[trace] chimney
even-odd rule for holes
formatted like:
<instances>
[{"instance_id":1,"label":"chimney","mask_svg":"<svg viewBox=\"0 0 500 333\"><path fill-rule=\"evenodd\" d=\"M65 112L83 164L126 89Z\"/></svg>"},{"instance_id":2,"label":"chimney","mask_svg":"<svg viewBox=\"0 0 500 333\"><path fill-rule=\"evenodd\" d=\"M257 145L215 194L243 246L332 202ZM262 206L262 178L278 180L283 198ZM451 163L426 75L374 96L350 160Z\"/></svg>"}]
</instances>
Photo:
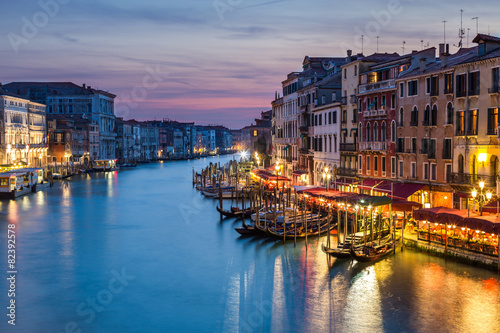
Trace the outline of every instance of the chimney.
<instances>
[{"instance_id":1,"label":"chimney","mask_svg":"<svg viewBox=\"0 0 500 333\"><path fill-rule=\"evenodd\" d=\"M88 86L88 90L91 90L92 89L90 85Z\"/></svg>"},{"instance_id":2,"label":"chimney","mask_svg":"<svg viewBox=\"0 0 500 333\"><path fill-rule=\"evenodd\" d=\"M350 50L347 50L347 61L350 62L351 62L352 56L352 50L348 49Z\"/></svg>"},{"instance_id":3,"label":"chimney","mask_svg":"<svg viewBox=\"0 0 500 333\"><path fill-rule=\"evenodd\" d=\"M420 58L420 72L423 72L425 70L426 62L426 58Z\"/></svg>"},{"instance_id":4,"label":"chimney","mask_svg":"<svg viewBox=\"0 0 500 333\"><path fill-rule=\"evenodd\" d=\"M441 68L443 68L447 66L447 59L449 55L449 44L446 44L442 43L440 44L439 45L439 55L441 63Z\"/></svg>"},{"instance_id":5,"label":"chimney","mask_svg":"<svg viewBox=\"0 0 500 333\"><path fill-rule=\"evenodd\" d=\"M86 89L86 84L84 82L82 85L83 89Z\"/></svg>"}]
</instances>

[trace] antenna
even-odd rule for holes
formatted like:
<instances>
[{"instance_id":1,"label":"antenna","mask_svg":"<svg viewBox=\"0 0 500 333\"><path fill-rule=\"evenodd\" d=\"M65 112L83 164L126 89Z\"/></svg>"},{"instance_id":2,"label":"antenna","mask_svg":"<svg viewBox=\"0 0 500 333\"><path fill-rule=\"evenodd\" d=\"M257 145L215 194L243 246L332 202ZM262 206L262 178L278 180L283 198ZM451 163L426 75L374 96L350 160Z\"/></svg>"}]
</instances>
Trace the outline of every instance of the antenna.
<instances>
[{"instance_id":1,"label":"antenna","mask_svg":"<svg viewBox=\"0 0 500 333\"><path fill-rule=\"evenodd\" d=\"M469 40L469 34L470 28L467 28L467 49L469 45L468 46Z\"/></svg>"},{"instance_id":2,"label":"antenna","mask_svg":"<svg viewBox=\"0 0 500 333\"><path fill-rule=\"evenodd\" d=\"M361 35L362 48L361 52L362 51L361 53L363 54L363 49L364 39L364 35Z\"/></svg>"},{"instance_id":3,"label":"antenna","mask_svg":"<svg viewBox=\"0 0 500 333\"><path fill-rule=\"evenodd\" d=\"M423 42L425 41L421 40L421 49L425 48L423 46Z\"/></svg>"},{"instance_id":4,"label":"antenna","mask_svg":"<svg viewBox=\"0 0 500 333\"><path fill-rule=\"evenodd\" d=\"M441 22L443 22L444 28L444 44L446 44L446 22L448 21L444 20Z\"/></svg>"},{"instance_id":5,"label":"antenna","mask_svg":"<svg viewBox=\"0 0 500 333\"><path fill-rule=\"evenodd\" d=\"M474 17L470 20L476 20L476 36L478 33L478 17L476 17L478 16Z\"/></svg>"},{"instance_id":6,"label":"antenna","mask_svg":"<svg viewBox=\"0 0 500 333\"><path fill-rule=\"evenodd\" d=\"M459 40L458 47L461 48L463 47L463 39L465 32L465 30L463 28L463 9L461 9L461 23L458 36L459 38Z\"/></svg>"},{"instance_id":7,"label":"antenna","mask_svg":"<svg viewBox=\"0 0 500 333\"><path fill-rule=\"evenodd\" d=\"M402 45L403 54L404 56L405 43L407 42L403 41L403 47Z\"/></svg>"},{"instance_id":8,"label":"antenna","mask_svg":"<svg viewBox=\"0 0 500 333\"><path fill-rule=\"evenodd\" d=\"M379 36L376 36L377 40L377 52L379 52L379 46L378 42L379 40Z\"/></svg>"}]
</instances>

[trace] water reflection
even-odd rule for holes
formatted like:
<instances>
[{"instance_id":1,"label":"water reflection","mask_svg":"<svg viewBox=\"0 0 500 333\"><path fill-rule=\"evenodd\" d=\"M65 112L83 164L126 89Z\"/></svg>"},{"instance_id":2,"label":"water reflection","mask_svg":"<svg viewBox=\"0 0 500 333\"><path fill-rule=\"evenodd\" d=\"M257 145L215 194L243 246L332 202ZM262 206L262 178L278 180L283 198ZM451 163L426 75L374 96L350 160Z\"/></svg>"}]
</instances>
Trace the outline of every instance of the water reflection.
<instances>
[{"instance_id":1,"label":"water reflection","mask_svg":"<svg viewBox=\"0 0 500 333\"><path fill-rule=\"evenodd\" d=\"M327 238L308 239L307 250L304 240L284 244L281 240L239 237L233 229L241 223L231 219L220 220L213 201L202 197L191 185L192 163L197 170L213 160L153 164L126 171L77 176L69 182L57 182L52 188L16 201L0 201L0 220L17 224L22 249L19 298L25 320L20 321L19 332L64 331L67 321L76 321L85 332L162 332L210 331L217 332L288 332L295 331L318 332L425 332L429 331L480 332L495 332L500 326L500 283L495 273L407 250L374 264L361 264L345 259L330 263L320 248ZM111 269L122 270L138 277L88 324L75 312L78 305L108 286ZM145 180L157 179L157 186L145 186ZM5 240L6 228L3 223L0 237ZM5 291L5 282L0 279L0 289ZM0 270L5 270L5 261L0 261ZM0 322L0 332L6 331L4 323Z\"/></svg>"}]
</instances>

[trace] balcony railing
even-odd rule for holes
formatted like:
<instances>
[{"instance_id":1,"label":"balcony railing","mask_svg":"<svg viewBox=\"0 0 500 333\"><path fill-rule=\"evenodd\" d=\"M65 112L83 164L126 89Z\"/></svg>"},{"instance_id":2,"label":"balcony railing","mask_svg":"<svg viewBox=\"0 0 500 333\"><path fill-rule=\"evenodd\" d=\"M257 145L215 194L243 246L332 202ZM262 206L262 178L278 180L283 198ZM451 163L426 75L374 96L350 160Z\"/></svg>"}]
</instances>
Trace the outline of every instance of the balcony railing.
<instances>
[{"instance_id":1,"label":"balcony railing","mask_svg":"<svg viewBox=\"0 0 500 333\"><path fill-rule=\"evenodd\" d=\"M443 150L442 153L442 159L452 159L452 155L451 151L447 150Z\"/></svg>"},{"instance_id":2,"label":"balcony railing","mask_svg":"<svg viewBox=\"0 0 500 333\"><path fill-rule=\"evenodd\" d=\"M340 100L341 104L345 104L343 105L347 104L347 97L346 96L342 96Z\"/></svg>"},{"instance_id":3,"label":"balcony railing","mask_svg":"<svg viewBox=\"0 0 500 333\"><path fill-rule=\"evenodd\" d=\"M354 152L357 151L356 143L340 143L340 151Z\"/></svg>"},{"instance_id":4,"label":"balcony railing","mask_svg":"<svg viewBox=\"0 0 500 333\"><path fill-rule=\"evenodd\" d=\"M444 94L453 94L453 87L447 88L445 86L444 90Z\"/></svg>"},{"instance_id":5,"label":"balcony railing","mask_svg":"<svg viewBox=\"0 0 500 333\"><path fill-rule=\"evenodd\" d=\"M299 148L299 153L302 154L309 154L309 149L307 148Z\"/></svg>"},{"instance_id":6,"label":"balcony railing","mask_svg":"<svg viewBox=\"0 0 500 333\"><path fill-rule=\"evenodd\" d=\"M470 96L474 96L479 95L480 92L479 89L471 89L470 91L469 89L468 95Z\"/></svg>"},{"instance_id":7,"label":"balcony railing","mask_svg":"<svg viewBox=\"0 0 500 333\"><path fill-rule=\"evenodd\" d=\"M479 181L484 181L486 187L496 187L496 177L488 175L482 175L463 173L447 173L447 182L449 183L465 185L478 186Z\"/></svg>"},{"instance_id":8,"label":"balcony railing","mask_svg":"<svg viewBox=\"0 0 500 333\"><path fill-rule=\"evenodd\" d=\"M357 171L356 169L352 169L340 168L338 169L337 170L337 176L346 176L353 177L357 176Z\"/></svg>"},{"instance_id":9,"label":"balcony railing","mask_svg":"<svg viewBox=\"0 0 500 333\"><path fill-rule=\"evenodd\" d=\"M493 128L488 128L487 131L487 135L497 135L497 127Z\"/></svg>"},{"instance_id":10,"label":"balcony railing","mask_svg":"<svg viewBox=\"0 0 500 333\"><path fill-rule=\"evenodd\" d=\"M350 98L350 100L349 100L351 104L356 104L356 95L351 95Z\"/></svg>"},{"instance_id":11,"label":"balcony railing","mask_svg":"<svg viewBox=\"0 0 500 333\"><path fill-rule=\"evenodd\" d=\"M359 86L358 91L359 93L363 93L376 90L386 89L391 88L395 88L396 84L395 80L386 80L384 81L361 85Z\"/></svg>"},{"instance_id":12,"label":"balcony railing","mask_svg":"<svg viewBox=\"0 0 500 333\"><path fill-rule=\"evenodd\" d=\"M309 127L305 125L304 126L300 126L299 129L300 132L303 133L308 133Z\"/></svg>"},{"instance_id":13,"label":"balcony railing","mask_svg":"<svg viewBox=\"0 0 500 333\"><path fill-rule=\"evenodd\" d=\"M415 127L419 126L418 125L418 121L410 121L410 126Z\"/></svg>"},{"instance_id":14,"label":"balcony railing","mask_svg":"<svg viewBox=\"0 0 500 333\"><path fill-rule=\"evenodd\" d=\"M359 150L378 150L376 151L386 150L386 142L359 142Z\"/></svg>"},{"instance_id":15,"label":"balcony railing","mask_svg":"<svg viewBox=\"0 0 500 333\"><path fill-rule=\"evenodd\" d=\"M398 127L404 127L404 121L398 121L397 124Z\"/></svg>"},{"instance_id":16,"label":"balcony railing","mask_svg":"<svg viewBox=\"0 0 500 333\"><path fill-rule=\"evenodd\" d=\"M465 97L467 95L466 91L457 91L456 93L456 97Z\"/></svg>"},{"instance_id":17,"label":"balcony railing","mask_svg":"<svg viewBox=\"0 0 500 333\"><path fill-rule=\"evenodd\" d=\"M493 86L495 87L488 88L488 93L491 94L496 94L500 92L500 86Z\"/></svg>"}]
</instances>

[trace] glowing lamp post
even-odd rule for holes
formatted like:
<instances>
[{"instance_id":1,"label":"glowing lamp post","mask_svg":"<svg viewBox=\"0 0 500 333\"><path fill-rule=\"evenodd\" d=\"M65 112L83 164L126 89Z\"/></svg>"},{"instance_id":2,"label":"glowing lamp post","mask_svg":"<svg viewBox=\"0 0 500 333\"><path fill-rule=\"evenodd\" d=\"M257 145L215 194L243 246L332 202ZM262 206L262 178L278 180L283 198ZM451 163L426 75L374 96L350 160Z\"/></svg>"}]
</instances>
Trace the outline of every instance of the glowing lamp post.
<instances>
[{"instance_id":1,"label":"glowing lamp post","mask_svg":"<svg viewBox=\"0 0 500 333\"><path fill-rule=\"evenodd\" d=\"M481 217L483 214L483 205L488 203L491 200L492 194L491 192L485 192L484 187L484 181L480 181L479 184L479 191L478 191L474 188L471 193L474 201L479 202L480 212Z\"/></svg>"},{"instance_id":2,"label":"glowing lamp post","mask_svg":"<svg viewBox=\"0 0 500 333\"><path fill-rule=\"evenodd\" d=\"M328 167L326 167L325 166L324 171L322 175L324 181L326 181L326 187L327 193L329 189L330 177L331 179L331 174L328 173Z\"/></svg>"}]
</instances>

